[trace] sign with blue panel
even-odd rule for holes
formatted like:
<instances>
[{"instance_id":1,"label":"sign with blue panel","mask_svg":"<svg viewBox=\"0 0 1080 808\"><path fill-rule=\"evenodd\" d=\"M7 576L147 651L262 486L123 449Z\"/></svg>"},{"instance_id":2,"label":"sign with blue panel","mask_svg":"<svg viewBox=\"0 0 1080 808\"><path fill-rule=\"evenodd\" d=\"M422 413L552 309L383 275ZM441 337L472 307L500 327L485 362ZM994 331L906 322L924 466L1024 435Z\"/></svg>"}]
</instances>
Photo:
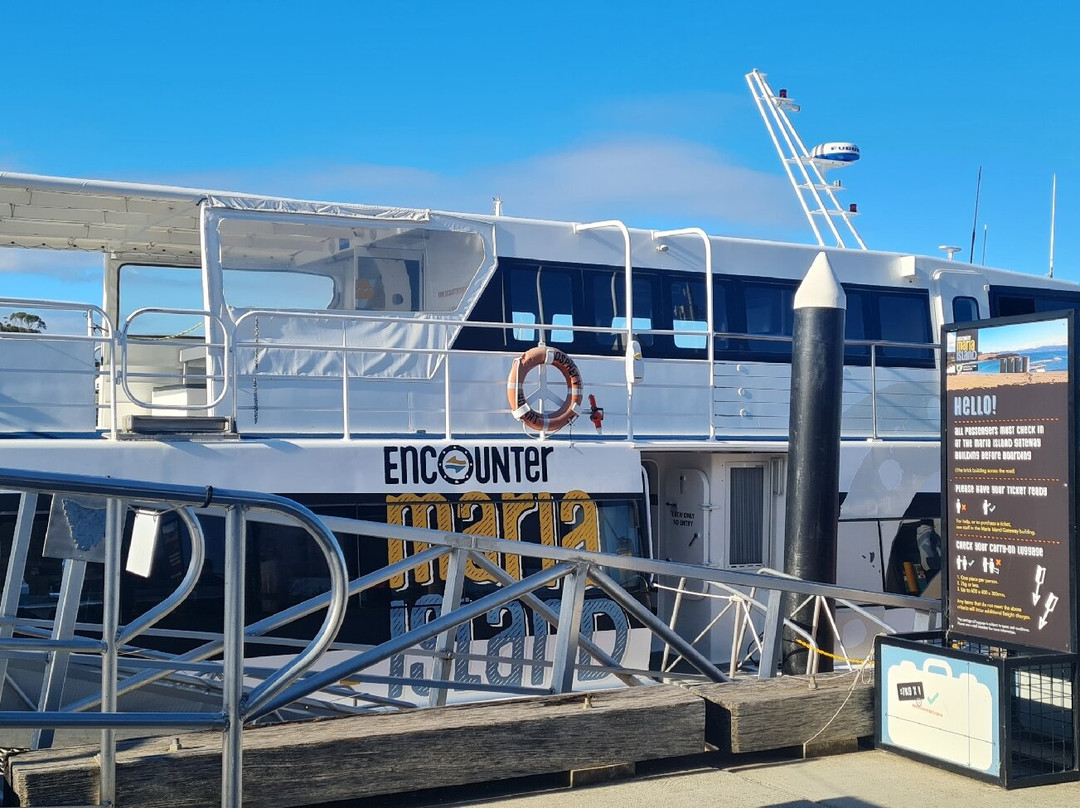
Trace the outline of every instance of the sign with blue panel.
<instances>
[{"instance_id":1,"label":"sign with blue panel","mask_svg":"<svg viewBox=\"0 0 1080 808\"><path fill-rule=\"evenodd\" d=\"M879 697L880 740L882 744L947 762L953 765L996 777L1001 774L1001 745L999 711L999 669L995 666L911 648L881 643L878 661L881 691Z\"/></svg>"}]
</instances>

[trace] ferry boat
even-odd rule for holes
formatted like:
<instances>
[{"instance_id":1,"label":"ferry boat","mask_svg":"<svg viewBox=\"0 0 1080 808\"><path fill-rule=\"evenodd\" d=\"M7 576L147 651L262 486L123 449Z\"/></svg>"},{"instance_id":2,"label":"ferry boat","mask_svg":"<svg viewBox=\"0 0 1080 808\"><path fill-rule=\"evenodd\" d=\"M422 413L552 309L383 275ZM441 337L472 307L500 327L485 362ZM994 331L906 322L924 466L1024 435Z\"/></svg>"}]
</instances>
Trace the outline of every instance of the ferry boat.
<instances>
[{"instance_id":1,"label":"ferry boat","mask_svg":"<svg viewBox=\"0 0 1080 808\"><path fill-rule=\"evenodd\" d=\"M909 592L903 563L918 563L914 534L921 520L939 521L939 327L948 322L1055 309L1080 309L1080 287L1072 283L918 255L788 244L715 236L696 228L662 231L629 228L617 220L583 223L298 200L153 185L0 173L0 246L100 253L105 263L100 305L57 300L0 299L0 445L7 468L261 491L288 496L320 514L743 570L780 566L783 549L793 293L817 255L825 252L847 298L836 583L872 591ZM326 588L325 567L286 527L263 524L249 534L248 619L274 614ZM432 603L427 592L447 571L437 563L420 566L363 595L339 634L343 642L374 643L402 630ZM122 608L127 620L171 590L184 572L184 524L163 516L151 571L124 573ZM195 628L220 622L223 530L210 521L205 569L193 596L171 616L171 625ZM61 584L61 561L44 558L27 570L20 613L47 616ZM380 545L341 535L350 576L419 551L405 539ZM694 637L717 615L717 600L684 597L681 631ZM473 626L473 641L531 632L527 618L508 614ZM679 596L642 577L626 585L666 620ZM0 543L11 545L17 499L4 497ZM703 653L717 661L730 654L730 637L705 638ZM474 593L497 585L478 567L466 575ZM34 537L39 552L45 539L46 502ZM520 577L520 560L504 555L503 568ZM849 648L868 631L853 620ZM593 611L602 619L611 601L596 600Z\"/></svg>"}]
</instances>

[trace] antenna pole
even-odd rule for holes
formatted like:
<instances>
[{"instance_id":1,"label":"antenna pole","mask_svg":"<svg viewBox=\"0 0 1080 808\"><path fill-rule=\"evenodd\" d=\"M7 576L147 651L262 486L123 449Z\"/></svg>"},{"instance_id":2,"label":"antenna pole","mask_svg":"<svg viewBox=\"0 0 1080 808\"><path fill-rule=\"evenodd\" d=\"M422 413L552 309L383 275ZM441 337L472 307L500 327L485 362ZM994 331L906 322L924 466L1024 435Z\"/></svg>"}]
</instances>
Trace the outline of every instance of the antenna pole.
<instances>
[{"instance_id":1,"label":"antenna pole","mask_svg":"<svg viewBox=\"0 0 1080 808\"><path fill-rule=\"evenodd\" d=\"M984 266L986 265L986 248L988 233L988 225L984 223L984 235L982 249L981 265Z\"/></svg>"},{"instance_id":2,"label":"antenna pole","mask_svg":"<svg viewBox=\"0 0 1080 808\"><path fill-rule=\"evenodd\" d=\"M1052 175L1051 223L1050 234L1049 278L1054 278L1054 250L1055 228L1056 200L1056 173Z\"/></svg>"},{"instance_id":3,"label":"antenna pole","mask_svg":"<svg viewBox=\"0 0 1080 808\"><path fill-rule=\"evenodd\" d=\"M969 264L973 262L973 254L976 236L978 213L979 202L981 187L981 172L982 168L981 164L978 170L976 194L974 209L974 217L969 258Z\"/></svg>"},{"instance_id":4,"label":"antenna pole","mask_svg":"<svg viewBox=\"0 0 1080 808\"><path fill-rule=\"evenodd\" d=\"M765 78L765 74L756 69L745 76L753 98L783 165L785 171L814 233L818 245L825 246L825 241L816 219L823 219L838 248L847 248L843 238L833 218L840 218L850 231L859 248L868 249L852 223L853 209L842 207L836 198L834 190L840 188L839 183L832 185L826 182L820 160L815 160L804 144L788 114L798 112L801 108L787 97L785 89L775 94Z\"/></svg>"}]
</instances>

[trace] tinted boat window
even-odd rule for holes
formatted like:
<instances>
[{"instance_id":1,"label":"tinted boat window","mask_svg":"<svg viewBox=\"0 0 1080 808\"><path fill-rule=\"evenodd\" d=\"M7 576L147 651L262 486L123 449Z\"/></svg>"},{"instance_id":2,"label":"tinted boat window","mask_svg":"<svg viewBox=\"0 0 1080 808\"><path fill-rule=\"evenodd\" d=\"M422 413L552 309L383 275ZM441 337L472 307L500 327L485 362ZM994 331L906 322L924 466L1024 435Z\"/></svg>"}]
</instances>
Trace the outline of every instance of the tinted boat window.
<instances>
[{"instance_id":1,"label":"tinted boat window","mask_svg":"<svg viewBox=\"0 0 1080 808\"><path fill-rule=\"evenodd\" d=\"M626 330L625 305L625 276L622 271L604 270L589 273L590 279L587 285L594 325ZM655 279L646 277L634 277L632 289L633 297L633 313L632 326L639 344L647 348L655 343L654 335L638 333L656 327L653 323ZM623 352L625 340L622 333L596 333L596 342L606 352Z\"/></svg>"},{"instance_id":2,"label":"tinted boat window","mask_svg":"<svg viewBox=\"0 0 1080 808\"><path fill-rule=\"evenodd\" d=\"M896 294L880 293L878 297L878 314L880 325L880 337L882 341L917 343L929 343L932 339L927 298L920 295ZM931 349L883 346L879 352L883 358L932 360L933 356Z\"/></svg>"},{"instance_id":3,"label":"tinted boat window","mask_svg":"<svg viewBox=\"0 0 1080 808\"><path fill-rule=\"evenodd\" d=\"M564 344L578 354L617 355L624 351L625 311L625 271L619 267L561 264L540 268L544 323L551 325L548 342ZM724 361L790 362L796 281L715 275L713 286L713 322L716 359ZM634 270L634 304L633 329L648 358L705 359L706 298L704 277L698 273L643 268ZM531 347L539 338L540 302L537 297L537 263L503 258L498 271L471 314L471 321L508 322L512 327L495 330L465 327L455 345L459 348L477 350L502 348L500 336L505 335L508 349ZM929 343L933 342L928 292L847 283L846 341ZM881 366L933 367L933 348L878 346L874 360ZM846 345L845 362L852 365L869 365L871 353L870 345ZM571 332L569 325L607 328L609 332ZM1045 304L1053 308L1068 308L1069 302L1054 297ZM648 330L671 331L670 335L645 335ZM765 335L785 338L778 340L759 339Z\"/></svg>"},{"instance_id":4,"label":"tinted boat window","mask_svg":"<svg viewBox=\"0 0 1080 808\"><path fill-rule=\"evenodd\" d=\"M1044 289L992 286L990 290L990 317L1007 316L1045 312L1068 310L1080 311L1080 293L1054 289Z\"/></svg>"},{"instance_id":5,"label":"tinted boat window","mask_svg":"<svg viewBox=\"0 0 1080 808\"><path fill-rule=\"evenodd\" d=\"M674 332L674 344L675 348L704 349L707 344L707 338L704 333L678 333L682 332L705 332L707 328L706 297L706 286L704 280L689 277L670 282L669 288L671 299L672 325Z\"/></svg>"},{"instance_id":6,"label":"tinted boat window","mask_svg":"<svg viewBox=\"0 0 1080 808\"><path fill-rule=\"evenodd\" d=\"M850 341L863 341L868 339L868 332L865 319L867 312L874 309L867 302L871 297L870 292L862 290L846 290L845 342L845 362L850 361L856 358L867 358L870 354L870 345L850 344Z\"/></svg>"},{"instance_id":7,"label":"tinted boat window","mask_svg":"<svg viewBox=\"0 0 1080 808\"><path fill-rule=\"evenodd\" d=\"M560 326L570 326L574 325L573 282L571 275L563 269L527 266L511 268L509 276L510 321L515 324L530 325L542 324ZM545 329L544 342L551 344L572 345L575 341L575 333L569 328ZM515 340L527 343L540 342L538 328L515 328L512 333Z\"/></svg>"},{"instance_id":8,"label":"tinted boat window","mask_svg":"<svg viewBox=\"0 0 1080 808\"><path fill-rule=\"evenodd\" d=\"M714 278L713 289L713 326L716 333L723 334L732 331L729 319L728 309L729 303L729 293L728 284ZM714 351L722 351L728 349L732 341L727 337L715 337Z\"/></svg>"},{"instance_id":9,"label":"tinted boat window","mask_svg":"<svg viewBox=\"0 0 1080 808\"><path fill-rule=\"evenodd\" d=\"M929 298L926 292L909 292L871 286L844 285L847 302L845 337L849 342L845 347L845 363L853 365L869 365L871 360L871 345L850 345L854 339L877 343L891 342L930 343L933 339L930 319ZM879 365L925 367L932 366L934 357L933 349L891 347L878 344L874 353L874 361Z\"/></svg>"},{"instance_id":10,"label":"tinted boat window","mask_svg":"<svg viewBox=\"0 0 1080 808\"><path fill-rule=\"evenodd\" d=\"M746 326L746 333L752 335L791 336L793 332L794 311L793 310L794 286L774 284L745 283L743 291L744 295ZM751 351L790 356L791 348L790 340L749 340L748 345Z\"/></svg>"},{"instance_id":11,"label":"tinted boat window","mask_svg":"<svg viewBox=\"0 0 1080 808\"><path fill-rule=\"evenodd\" d=\"M975 298L969 297L957 297L953 299L952 307L953 311L953 322L967 322L979 319L979 307L978 302Z\"/></svg>"}]
</instances>

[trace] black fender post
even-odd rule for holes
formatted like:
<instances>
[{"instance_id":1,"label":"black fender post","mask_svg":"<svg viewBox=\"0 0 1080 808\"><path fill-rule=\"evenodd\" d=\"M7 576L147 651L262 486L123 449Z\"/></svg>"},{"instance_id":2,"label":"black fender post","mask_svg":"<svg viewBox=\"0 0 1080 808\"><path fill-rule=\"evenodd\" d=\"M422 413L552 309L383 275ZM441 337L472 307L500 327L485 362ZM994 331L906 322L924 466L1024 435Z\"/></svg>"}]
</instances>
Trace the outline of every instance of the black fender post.
<instances>
[{"instance_id":1,"label":"black fender post","mask_svg":"<svg viewBox=\"0 0 1080 808\"><path fill-rule=\"evenodd\" d=\"M784 572L812 582L835 583L839 508L839 470L846 298L825 252L819 252L794 296L794 310L785 519ZM785 628L781 671L787 674L805 674L809 650L793 630ZM813 601L794 614L797 607L807 597L788 592L783 599L782 612L809 633L812 624ZM832 633L826 616L819 618L818 647L829 653L833 651ZM817 670L832 671L832 659L822 655Z\"/></svg>"}]
</instances>

